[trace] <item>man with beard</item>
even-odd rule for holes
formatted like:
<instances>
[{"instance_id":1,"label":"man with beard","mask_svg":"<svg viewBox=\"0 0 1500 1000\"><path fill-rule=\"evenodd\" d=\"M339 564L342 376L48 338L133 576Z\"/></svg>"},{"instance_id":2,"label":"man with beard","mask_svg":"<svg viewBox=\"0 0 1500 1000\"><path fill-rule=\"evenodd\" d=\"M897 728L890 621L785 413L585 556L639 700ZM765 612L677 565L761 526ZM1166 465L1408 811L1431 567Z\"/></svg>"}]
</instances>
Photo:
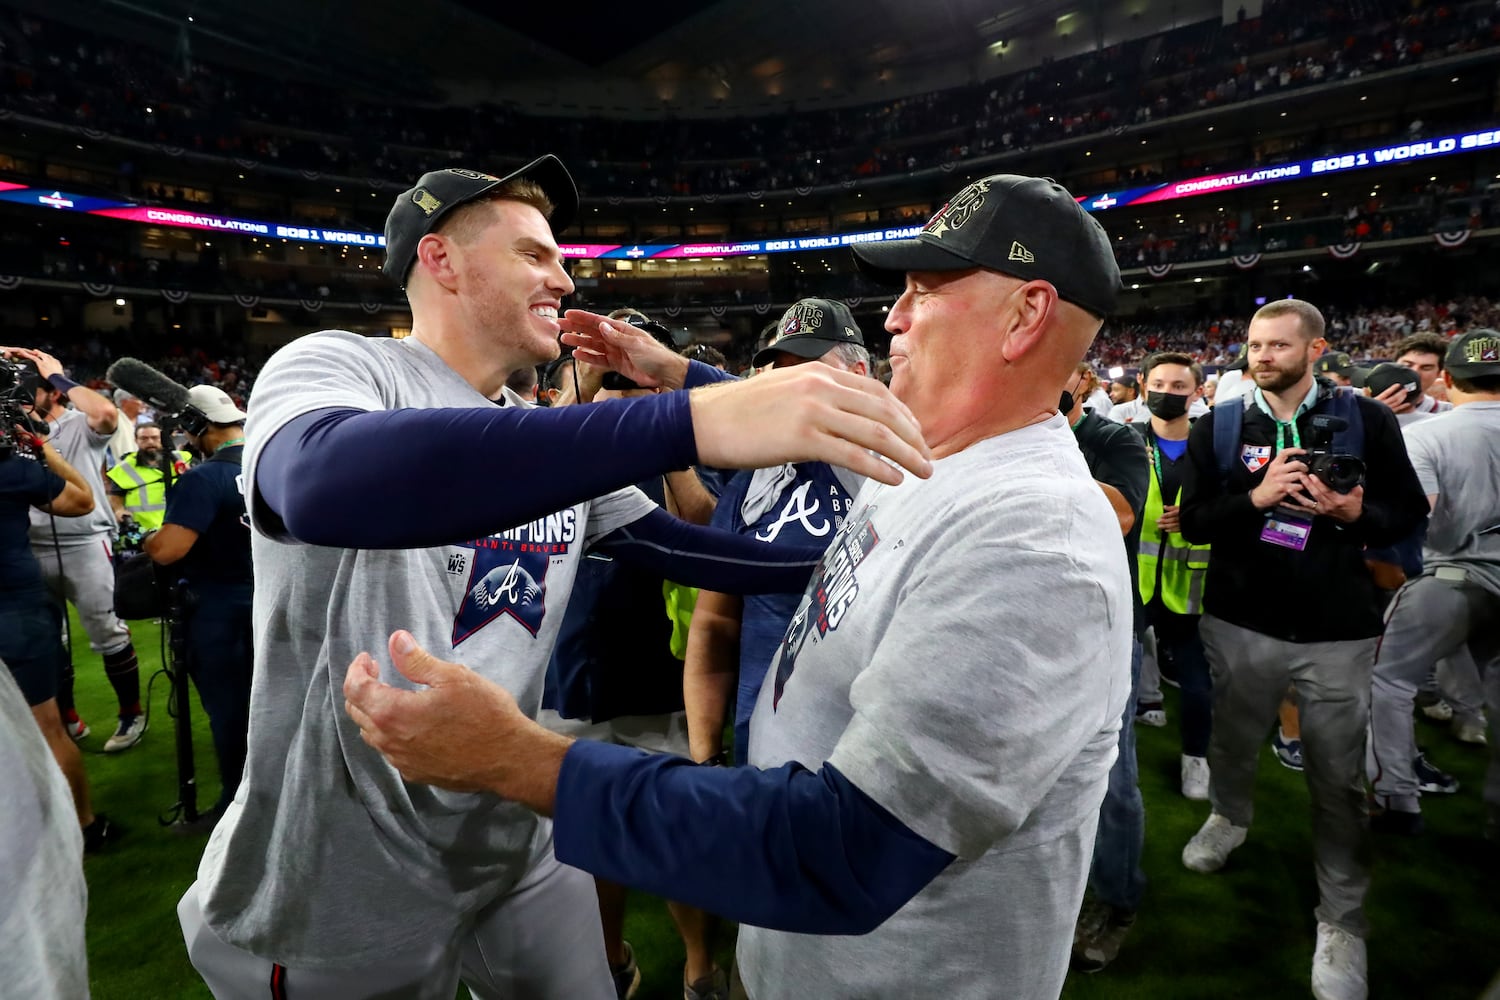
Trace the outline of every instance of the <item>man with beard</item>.
<instances>
[{"instance_id":1,"label":"man with beard","mask_svg":"<svg viewBox=\"0 0 1500 1000\"><path fill-rule=\"evenodd\" d=\"M109 502L117 521L123 521L128 515L144 532L161 528L166 507L167 493L175 479L187 470L190 460L188 452L175 451L165 462L161 428L153 422L135 428L136 451L125 455L107 474Z\"/></svg>"},{"instance_id":2,"label":"man with beard","mask_svg":"<svg viewBox=\"0 0 1500 1000\"><path fill-rule=\"evenodd\" d=\"M114 573L112 563L112 541L118 527L106 507L107 494L102 473L108 443L118 423L118 412L112 403L97 392L68 379L58 358L37 349L0 348L4 352L35 365L41 380L30 408L33 417L47 422L48 438L65 460L84 477L95 497L95 508L89 515L60 521L35 508L30 515L29 539L52 597L63 607L71 600L92 650L99 654L118 703L118 724L102 748L106 752L120 752L137 744L145 733L146 719L141 707L138 662L127 625L114 613ZM65 724L74 740L85 738L90 730L77 713L73 699L73 669L68 661L57 693Z\"/></svg>"},{"instance_id":3,"label":"man with beard","mask_svg":"<svg viewBox=\"0 0 1500 1000\"><path fill-rule=\"evenodd\" d=\"M1259 749L1289 683L1298 690L1306 777L1312 802L1316 867L1320 898L1311 987L1316 998L1364 998L1367 990L1363 897L1368 883L1368 832L1362 775L1372 664L1382 625L1376 588L1363 562L1364 547L1388 545L1412 532L1426 512L1426 501L1392 413L1380 404L1315 377L1311 364L1325 351L1323 316L1312 304L1289 298L1261 307L1248 325L1248 374L1256 386L1243 400L1225 401L1193 426L1183 478L1180 533L1192 544L1211 544L1200 632L1213 676L1213 730L1209 746L1211 816L1183 850L1184 866L1199 872L1217 871L1245 839L1253 814L1254 781ZM1362 482L1340 493L1309 470L1308 448L1327 444L1332 429L1331 451L1362 454L1367 468ZM1238 418L1237 435L1215 434L1215 425ZM1347 426L1320 429L1324 415L1335 417Z\"/></svg>"}]
</instances>

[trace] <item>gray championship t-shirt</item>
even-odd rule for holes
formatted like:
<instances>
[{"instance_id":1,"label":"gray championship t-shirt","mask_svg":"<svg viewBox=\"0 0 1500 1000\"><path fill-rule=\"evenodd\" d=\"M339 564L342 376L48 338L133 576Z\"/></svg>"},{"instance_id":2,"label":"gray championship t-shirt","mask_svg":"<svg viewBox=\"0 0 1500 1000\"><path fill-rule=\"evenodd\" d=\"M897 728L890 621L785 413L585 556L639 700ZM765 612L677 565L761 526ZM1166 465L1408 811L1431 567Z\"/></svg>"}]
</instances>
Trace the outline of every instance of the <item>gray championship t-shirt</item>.
<instances>
[{"instance_id":1,"label":"gray championship t-shirt","mask_svg":"<svg viewBox=\"0 0 1500 1000\"><path fill-rule=\"evenodd\" d=\"M1409 455L1425 495L1439 494L1430 518L1424 549L1425 569L1446 565L1464 568L1472 578L1500 596L1500 402L1470 402L1404 428L1404 435Z\"/></svg>"},{"instance_id":2,"label":"gray championship t-shirt","mask_svg":"<svg viewBox=\"0 0 1500 1000\"><path fill-rule=\"evenodd\" d=\"M116 529L102 470L110 435L97 433L89 427L87 416L78 410L65 409L51 425L48 440L68 463L73 466L88 485L95 499L95 506L90 514L80 517L55 517L34 508L30 512L29 540L35 548L52 545L54 523L58 542L62 544L78 544L92 541L98 536L110 536Z\"/></svg>"},{"instance_id":3,"label":"gray championship t-shirt","mask_svg":"<svg viewBox=\"0 0 1500 1000\"><path fill-rule=\"evenodd\" d=\"M88 897L83 870L83 840L70 789L8 668L0 661L0 942L0 991L6 996L32 1000L88 1000L89 986L84 931Z\"/></svg>"},{"instance_id":4,"label":"gray championship t-shirt","mask_svg":"<svg viewBox=\"0 0 1500 1000\"><path fill-rule=\"evenodd\" d=\"M751 997L966 998L1055 998L1063 984L1103 797L1130 688L1132 594L1118 521L1089 473L1065 419L1051 420L985 440L937 463L930 481L909 477L897 488L868 481L820 565L766 678L751 721L751 763L767 769L794 760L813 770L828 762L911 830L959 858L882 926L865 936L811 936L742 926L737 951Z\"/></svg>"},{"instance_id":5,"label":"gray championship t-shirt","mask_svg":"<svg viewBox=\"0 0 1500 1000\"><path fill-rule=\"evenodd\" d=\"M588 541L647 514L654 506L633 487L482 538L429 548L397 551L353 550L303 545L267 535L275 529L259 502L248 503L253 524L255 657L248 758L237 800L215 829L199 868L205 916L215 934L240 948L291 967L340 968L388 958L454 934L466 918L510 889L545 848L550 829L527 809L486 794L459 794L407 783L366 743L344 710L342 685L348 666L362 649L375 655L386 683L412 687L390 664L386 650L389 633L405 627L435 656L461 663L512 691L522 710L535 717L540 704L544 672L584 548ZM343 331L326 331L297 340L270 359L257 383L248 418L244 482L252 483L261 450L278 429L297 416L326 407L381 409L494 406L418 340L369 339ZM440 504L465 502L464 494L443 483L404 482L401 455L420 440L390 449L390 495L350 496L348 504L381 506L391 518L420 518ZM525 482L506 478L504 456L475 454L475 464L495 471L491 489L525 489ZM528 406L507 390L508 405Z\"/></svg>"}]
</instances>

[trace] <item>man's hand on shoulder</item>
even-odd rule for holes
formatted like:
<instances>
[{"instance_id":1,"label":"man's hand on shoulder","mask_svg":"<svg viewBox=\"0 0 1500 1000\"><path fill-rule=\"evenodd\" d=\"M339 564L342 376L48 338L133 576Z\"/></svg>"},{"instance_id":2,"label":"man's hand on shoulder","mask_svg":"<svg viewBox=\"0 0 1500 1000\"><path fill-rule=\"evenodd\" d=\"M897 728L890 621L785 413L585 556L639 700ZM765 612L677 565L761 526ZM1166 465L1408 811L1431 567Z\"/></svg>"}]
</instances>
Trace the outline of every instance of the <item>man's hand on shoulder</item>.
<instances>
[{"instance_id":1,"label":"man's hand on shoulder","mask_svg":"<svg viewBox=\"0 0 1500 1000\"><path fill-rule=\"evenodd\" d=\"M879 381L823 365L811 364L763 373L756 378L693 389L689 400L700 463L723 468L766 468L789 462L820 461L893 485L901 481L902 473L880 455L924 479L931 475L930 451L910 410Z\"/></svg>"}]
</instances>

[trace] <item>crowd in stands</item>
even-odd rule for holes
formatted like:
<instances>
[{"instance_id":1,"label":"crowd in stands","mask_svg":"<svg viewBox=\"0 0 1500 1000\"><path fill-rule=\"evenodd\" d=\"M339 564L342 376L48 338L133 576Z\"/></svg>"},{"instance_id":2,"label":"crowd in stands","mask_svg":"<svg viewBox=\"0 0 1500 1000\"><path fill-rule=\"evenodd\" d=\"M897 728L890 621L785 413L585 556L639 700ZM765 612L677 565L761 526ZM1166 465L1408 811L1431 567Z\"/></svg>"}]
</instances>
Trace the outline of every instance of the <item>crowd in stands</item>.
<instances>
[{"instance_id":1,"label":"crowd in stands","mask_svg":"<svg viewBox=\"0 0 1500 1000\"><path fill-rule=\"evenodd\" d=\"M1374 193L1363 202L1328 206L1320 212L1294 212L1265 206L1255 213L1249 226L1242 225L1242 215L1203 207L1166 226L1143 228L1131 236L1115 226L1116 256L1121 269L1226 258L1232 255L1264 253L1416 237L1436 232L1485 229L1500 224L1500 188L1477 190L1468 182L1428 181L1405 192L1392 191L1389 199Z\"/></svg>"},{"instance_id":2,"label":"crowd in stands","mask_svg":"<svg viewBox=\"0 0 1500 1000\"><path fill-rule=\"evenodd\" d=\"M330 174L402 179L495 149L504 160L555 151L572 165L585 192L643 196L785 190L909 172L1153 121L1500 44L1500 24L1490 3L1414 7L1398 0L1370 0L1336 5L1267 0L1262 16L1230 25L1203 22L976 84L870 106L733 120L614 121L536 118L510 108L419 108L366 103L304 84L181 60L27 15L0 18L0 108L174 147ZM1147 169L1126 175L1134 184L1158 179ZM1195 161L1175 165L1188 173L1217 166ZM293 137L286 128L322 133L317 139Z\"/></svg>"},{"instance_id":3,"label":"crowd in stands","mask_svg":"<svg viewBox=\"0 0 1500 1000\"><path fill-rule=\"evenodd\" d=\"M103 374L112 361L124 355L143 359L186 386L204 384L223 389L242 405L248 401L258 370L272 349L251 344L236 335L197 330L135 332L121 328L113 331L50 332L36 345L59 358L80 382L99 388L107 387ZM1427 299L1392 307L1345 309L1327 307L1329 349L1344 352L1360 360L1390 360L1395 343L1418 332L1449 336L1478 327L1500 328L1500 302L1476 295L1443 301ZM1091 363L1101 374L1114 366L1135 367L1149 354L1165 351L1187 353L1210 370L1235 362L1244 339L1247 315L1109 321L1095 343ZM729 371L744 374L758 345L752 336L723 345ZM878 324L873 318L864 323L872 331ZM659 312L652 318L673 322ZM873 362L879 366L885 359L875 355Z\"/></svg>"},{"instance_id":4,"label":"crowd in stands","mask_svg":"<svg viewBox=\"0 0 1500 1000\"><path fill-rule=\"evenodd\" d=\"M1394 344L1416 333L1432 333L1448 337L1470 329L1500 327L1500 304L1480 295L1442 301L1425 299L1395 307L1355 308L1324 307L1330 348L1363 360L1392 360ZM1147 355L1163 351L1186 353L1207 367L1230 365L1239 356L1249 314L1177 320L1109 322L1095 343L1091 363L1101 371L1114 366L1135 366Z\"/></svg>"}]
</instances>

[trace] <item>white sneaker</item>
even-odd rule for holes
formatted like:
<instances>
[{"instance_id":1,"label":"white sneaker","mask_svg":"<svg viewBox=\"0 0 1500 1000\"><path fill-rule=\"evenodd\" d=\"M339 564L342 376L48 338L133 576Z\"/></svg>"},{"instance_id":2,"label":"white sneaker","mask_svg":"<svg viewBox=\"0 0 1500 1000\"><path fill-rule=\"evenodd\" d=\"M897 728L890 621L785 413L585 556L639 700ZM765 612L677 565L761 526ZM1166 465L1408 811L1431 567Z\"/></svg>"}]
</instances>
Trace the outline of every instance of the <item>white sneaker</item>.
<instances>
[{"instance_id":1,"label":"white sneaker","mask_svg":"<svg viewBox=\"0 0 1500 1000\"><path fill-rule=\"evenodd\" d=\"M1454 714L1451 705L1440 699L1430 704L1422 706L1420 710L1425 717L1433 721L1442 722L1447 722L1451 720Z\"/></svg>"},{"instance_id":2,"label":"white sneaker","mask_svg":"<svg viewBox=\"0 0 1500 1000\"><path fill-rule=\"evenodd\" d=\"M1190 800L1205 801L1209 799L1209 788L1210 770L1206 758L1197 756L1181 755L1181 790L1184 797Z\"/></svg>"},{"instance_id":3,"label":"white sneaker","mask_svg":"<svg viewBox=\"0 0 1500 1000\"><path fill-rule=\"evenodd\" d=\"M1481 720L1455 718L1452 720L1451 728L1454 738L1461 743L1482 746L1487 746L1487 736L1485 722Z\"/></svg>"},{"instance_id":4,"label":"white sneaker","mask_svg":"<svg viewBox=\"0 0 1500 1000\"><path fill-rule=\"evenodd\" d=\"M1364 940L1330 924L1319 922L1317 929L1317 942L1312 966L1311 985L1313 995L1319 1000L1366 1000L1368 993L1366 944Z\"/></svg>"},{"instance_id":5,"label":"white sneaker","mask_svg":"<svg viewBox=\"0 0 1500 1000\"><path fill-rule=\"evenodd\" d=\"M134 746L140 741L146 729L146 720L144 714L125 718L121 718L117 730L105 743L102 749L106 752L119 752Z\"/></svg>"},{"instance_id":6,"label":"white sneaker","mask_svg":"<svg viewBox=\"0 0 1500 1000\"><path fill-rule=\"evenodd\" d=\"M1212 812L1210 817L1184 848L1182 854L1182 862L1188 869L1202 873L1214 872L1223 867L1232 851L1245 842L1248 828L1235 826L1226 817Z\"/></svg>"}]
</instances>

